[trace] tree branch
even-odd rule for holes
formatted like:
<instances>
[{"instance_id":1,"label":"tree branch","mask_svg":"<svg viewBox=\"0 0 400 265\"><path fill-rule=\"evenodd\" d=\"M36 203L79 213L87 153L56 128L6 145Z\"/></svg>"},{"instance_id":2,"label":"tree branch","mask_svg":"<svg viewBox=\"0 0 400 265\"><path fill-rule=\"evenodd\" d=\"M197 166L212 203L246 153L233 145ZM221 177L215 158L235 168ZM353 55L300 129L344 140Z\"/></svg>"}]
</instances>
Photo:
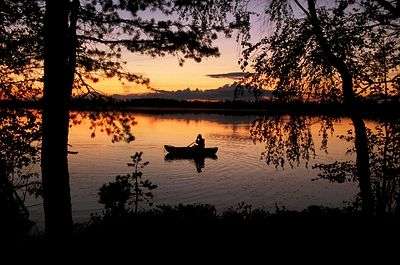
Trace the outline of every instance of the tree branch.
<instances>
[{"instance_id":1,"label":"tree branch","mask_svg":"<svg viewBox=\"0 0 400 265\"><path fill-rule=\"evenodd\" d=\"M305 13L307 17L310 17L310 13L302 6L298 0L294 0L294 1L299 8Z\"/></svg>"},{"instance_id":2,"label":"tree branch","mask_svg":"<svg viewBox=\"0 0 400 265\"><path fill-rule=\"evenodd\" d=\"M391 13L394 17L399 18L400 18L400 6L397 6L397 7L393 5L388 1L384 0L375 0L379 5Z\"/></svg>"}]
</instances>

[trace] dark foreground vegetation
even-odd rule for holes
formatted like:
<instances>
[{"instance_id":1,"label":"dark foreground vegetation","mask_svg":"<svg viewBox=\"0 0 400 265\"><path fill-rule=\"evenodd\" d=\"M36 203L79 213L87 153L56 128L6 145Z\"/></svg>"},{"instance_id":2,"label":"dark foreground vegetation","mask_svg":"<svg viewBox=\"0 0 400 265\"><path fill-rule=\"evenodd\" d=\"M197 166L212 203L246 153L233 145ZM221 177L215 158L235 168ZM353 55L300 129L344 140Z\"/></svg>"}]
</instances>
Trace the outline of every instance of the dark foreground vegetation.
<instances>
[{"instance_id":1,"label":"dark foreground vegetation","mask_svg":"<svg viewBox=\"0 0 400 265\"><path fill-rule=\"evenodd\" d=\"M219 214L213 205L195 205L159 206L152 210L144 211L137 213L130 211L119 213L104 212L102 215L94 216L91 221L84 225L80 226L81 230L78 229L76 235L81 236L97 237L110 236L126 236L127 234L136 232L137 227L154 227L158 226L158 229L171 229L182 232L186 229L198 229L201 231L207 228L217 228L221 229L225 226L230 229L233 226L239 230L254 227L273 233L276 228L293 230L312 227L316 229L324 227L331 227L333 231L338 228L344 229L345 225L356 233L358 228L369 223L384 223L390 226L397 229L398 215L390 215L378 217L368 217L359 210L353 207L347 207L342 209L317 206L311 206L302 211L293 211L282 208L278 208L274 211L268 211L264 209L254 209L250 205L240 204L236 207L231 208Z\"/></svg>"},{"instance_id":2,"label":"dark foreground vegetation","mask_svg":"<svg viewBox=\"0 0 400 265\"><path fill-rule=\"evenodd\" d=\"M135 212L131 209L124 212L104 211L100 214L95 215L86 223L75 224L72 236L62 243L74 242L77 246L92 247L97 245L108 248L123 246L128 247L134 247L150 245L156 247L171 248L205 243L206 248L220 244L237 244L244 238L248 239L250 244L255 244L256 240L266 240L263 245L271 244L271 240L280 240L285 241L286 236L291 236L294 241L286 242L286 246L298 242L306 242L311 239L330 240L354 237L354 241L361 241L365 237L379 236L384 238L397 235L400 230L398 224L400 218L398 214L388 215L377 217L369 217L355 207L335 208L330 208L319 206L311 206L302 211L293 211L277 207L275 211L269 211L262 209L254 209L250 205L240 204L219 214L213 205L199 204L195 205L181 205L171 206L167 205L157 206L152 209ZM45 244L49 242L44 234L23 235L17 232L11 238L20 244ZM350 242L341 242L345 245ZM20 231L17 227L15 231ZM129 246L124 245L129 242Z\"/></svg>"}]
</instances>

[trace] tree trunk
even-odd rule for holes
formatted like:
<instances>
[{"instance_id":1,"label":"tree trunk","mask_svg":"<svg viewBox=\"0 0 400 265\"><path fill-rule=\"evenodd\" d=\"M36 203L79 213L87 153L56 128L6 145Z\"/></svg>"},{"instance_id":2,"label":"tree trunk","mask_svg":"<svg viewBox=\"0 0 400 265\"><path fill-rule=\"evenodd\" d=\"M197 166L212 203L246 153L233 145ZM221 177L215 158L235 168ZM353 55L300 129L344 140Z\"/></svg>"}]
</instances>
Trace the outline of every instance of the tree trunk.
<instances>
[{"instance_id":1,"label":"tree trunk","mask_svg":"<svg viewBox=\"0 0 400 265\"><path fill-rule=\"evenodd\" d=\"M369 153L369 143L367 135L365 123L364 122L359 114L356 113L351 116L355 131L355 138L356 160L356 166L359 184L361 201L362 201L362 212L366 215L372 215L374 210L372 191L370 176Z\"/></svg>"},{"instance_id":2,"label":"tree trunk","mask_svg":"<svg viewBox=\"0 0 400 265\"><path fill-rule=\"evenodd\" d=\"M311 24L317 41L329 64L337 70L341 77L342 81L342 89L344 102L349 112L353 122L355 130L355 145L357 158L356 165L362 203L362 211L367 215L371 215L373 212L373 201L371 187L369 161L369 147L365 123L362 119L360 114L354 105L355 101L353 87L353 76L344 59L337 55L332 51L329 43L322 30L320 21L318 17L315 4L315 0L308 0L309 18Z\"/></svg>"},{"instance_id":3,"label":"tree trunk","mask_svg":"<svg viewBox=\"0 0 400 265\"><path fill-rule=\"evenodd\" d=\"M354 106L354 101L353 82L353 76L348 72L350 71L344 71L341 73L342 83L342 88L344 100L344 104L351 107Z\"/></svg>"},{"instance_id":4,"label":"tree trunk","mask_svg":"<svg viewBox=\"0 0 400 265\"><path fill-rule=\"evenodd\" d=\"M69 67L68 52L69 48L68 41L68 0L61 0L57 1L47 0L46 5L45 28L44 97L43 95L42 134L42 150L41 157L43 192L46 232L51 238L60 237L64 237L70 235L72 231L72 221L71 206L67 152L69 121L69 106L71 90L68 74Z\"/></svg>"}]
</instances>

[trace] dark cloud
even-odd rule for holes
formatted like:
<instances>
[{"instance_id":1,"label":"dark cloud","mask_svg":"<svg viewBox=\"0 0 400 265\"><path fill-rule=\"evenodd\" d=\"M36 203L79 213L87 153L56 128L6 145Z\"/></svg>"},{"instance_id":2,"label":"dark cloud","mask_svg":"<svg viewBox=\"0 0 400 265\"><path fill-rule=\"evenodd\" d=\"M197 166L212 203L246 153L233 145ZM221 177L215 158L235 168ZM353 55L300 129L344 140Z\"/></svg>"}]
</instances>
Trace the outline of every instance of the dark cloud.
<instances>
[{"instance_id":1,"label":"dark cloud","mask_svg":"<svg viewBox=\"0 0 400 265\"><path fill-rule=\"evenodd\" d=\"M246 76L249 73L239 72L231 72L231 73L213 74L206 75L211 78L215 78L222 79L220 78L232 79L237 80L242 78Z\"/></svg>"}]
</instances>

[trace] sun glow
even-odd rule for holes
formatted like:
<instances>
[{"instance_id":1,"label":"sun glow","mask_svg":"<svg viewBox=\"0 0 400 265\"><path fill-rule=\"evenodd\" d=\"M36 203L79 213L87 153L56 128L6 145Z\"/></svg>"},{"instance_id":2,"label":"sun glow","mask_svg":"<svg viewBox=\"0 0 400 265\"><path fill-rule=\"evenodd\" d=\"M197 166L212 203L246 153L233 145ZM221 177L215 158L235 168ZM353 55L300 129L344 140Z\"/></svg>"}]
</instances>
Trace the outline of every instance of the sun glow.
<instances>
[{"instance_id":1,"label":"sun glow","mask_svg":"<svg viewBox=\"0 0 400 265\"><path fill-rule=\"evenodd\" d=\"M238 43L233 39L220 39L216 44L220 49L220 57L203 58L202 62L198 63L190 60L186 61L183 66L179 66L178 59L173 56L158 57L154 58L148 56L126 53L125 58L128 70L135 73L150 79L150 87L154 89L158 89L171 91L189 88L202 90L207 89L214 89L233 82L233 80L228 78L213 78L206 76L210 74L217 74L231 72L240 72L240 68L238 64L238 60L240 56L240 48ZM106 94L125 94L150 92L150 90L134 83L122 83L116 79L104 79L93 85L96 89Z\"/></svg>"}]
</instances>

